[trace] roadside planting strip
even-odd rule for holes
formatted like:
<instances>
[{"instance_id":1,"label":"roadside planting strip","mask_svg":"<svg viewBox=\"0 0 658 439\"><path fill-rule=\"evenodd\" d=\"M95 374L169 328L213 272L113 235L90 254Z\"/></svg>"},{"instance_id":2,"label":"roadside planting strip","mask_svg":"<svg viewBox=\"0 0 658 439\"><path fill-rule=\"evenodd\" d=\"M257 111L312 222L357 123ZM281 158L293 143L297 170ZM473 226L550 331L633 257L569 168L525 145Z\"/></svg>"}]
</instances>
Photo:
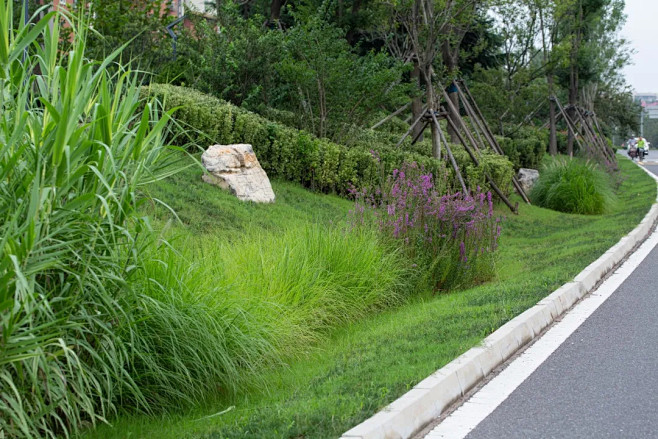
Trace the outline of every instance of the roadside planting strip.
<instances>
[{"instance_id":1,"label":"roadside planting strip","mask_svg":"<svg viewBox=\"0 0 658 439\"><path fill-rule=\"evenodd\" d=\"M641 243L648 238L658 218L658 204L654 204L637 227L574 278L529 309L511 320L483 340L480 346L474 347L432 374L378 413L343 434L340 439L407 439L436 419L486 377L489 373L512 357L515 353L537 337L559 317L580 300L595 289L600 281ZM588 309L575 312L573 318L564 320L575 329L616 290L615 283L621 284L637 265L636 259L643 259L658 241L658 231L613 276L582 305L588 304ZM451 421L455 424L439 424L426 438L451 438L464 437L476 424ZM494 410L475 406L484 403L484 399L460 407L474 423ZM482 390L492 385L485 397L490 405L502 397L502 402L512 391L501 391L492 380ZM529 376L540 364L517 362L516 370L512 370L506 375L513 375L521 369ZM558 347L553 340L537 347L547 357ZM569 329L556 327L548 330L547 335L554 331L562 335ZM658 177L641 167L646 172L658 182Z\"/></svg>"}]
</instances>

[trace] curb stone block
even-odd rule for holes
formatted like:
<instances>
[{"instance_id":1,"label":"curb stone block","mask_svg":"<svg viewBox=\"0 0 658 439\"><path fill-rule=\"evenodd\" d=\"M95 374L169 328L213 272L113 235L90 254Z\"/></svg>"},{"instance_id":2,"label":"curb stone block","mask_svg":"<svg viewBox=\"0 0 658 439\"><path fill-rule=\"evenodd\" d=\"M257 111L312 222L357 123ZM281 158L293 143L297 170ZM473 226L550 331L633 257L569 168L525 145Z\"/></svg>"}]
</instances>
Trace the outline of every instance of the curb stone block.
<instances>
[{"instance_id":1,"label":"curb stone block","mask_svg":"<svg viewBox=\"0 0 658 439\"><path fill-rule=\"evenodd\" d=\"M486 377L491 371L497 367L500 362L502 358L499 351L496 350L495 346L483 346L485 345L471 349L476 352L476 354L479 361L483 377Z\"/></svg>"},{"instance_id":2,"label":"curb stone block","mask_svg":"<svg viewBox=\"0 0 658 439\"><path fill-rule=\"evenodd\" d=\"M604 255L591 264L575 277L574 281L582 283L584 291L590 291L607 272L615 266L613 259L609 255L605 254Z\"/></svg>"},{"instance_id":3,"label":"curb stone block","mask_svg":"<svg viewBox=\"0 0 658 439\"><path fill-rule=\"evenodd\" d=\"M553 320L556 318L560 315L558 307L556 304L554 300L550 299L548 297L543 299L537 304L544 305L548 311L551 315L551 319Z\"/></svg>"},{"instance_id":4,"label":"curb stone block","mask_svg":"<svg viewBox=\"0 0 658 439\"><path fill-rule=\"evenodd\" d=\"M506 361L519 347L517 338L513 334L514 329L511 325L506 324L490 335L485 339L485 343L491 346L501 354L502 362Z\"/></svg>"},{"instance_id":5,"label":"curb stone block","mask_svg":"<svg viewBox=\"0 0 658 439\"><path fill-rule=\"evenodd\" d=\"M461 387L456 370L444 375L441 369L419 383L415 388L425 390L432 398L434 402L434 408L435 412L434 417L438 416L443 412L445 408L449 406L462 395Z\"/></svg>"},{"instance_id":6,"label":"curb stone block","mask_svg":"<svg viewBox=\"0 0 658 439\"><path fill-rule=\"evenodd\" d=\"M462 392L462 396L468 392L473 386L483 378L482 367L480 363L479 352L471 349L461 356L457 358L458 365L457 374Z\"/></svg>"},{"instance_id":7,"label":"curb stone block","mask_svg":"<svg viewBox=\"0 0 658 439\"><path fill-rule=\"evenodd\" d=\"M550 312L546 305L540 305L538 304L522 313L517 317L521 321L525 321L532 332L532 338L538 335L552 321Z\"/></svg>"}]
</instances>

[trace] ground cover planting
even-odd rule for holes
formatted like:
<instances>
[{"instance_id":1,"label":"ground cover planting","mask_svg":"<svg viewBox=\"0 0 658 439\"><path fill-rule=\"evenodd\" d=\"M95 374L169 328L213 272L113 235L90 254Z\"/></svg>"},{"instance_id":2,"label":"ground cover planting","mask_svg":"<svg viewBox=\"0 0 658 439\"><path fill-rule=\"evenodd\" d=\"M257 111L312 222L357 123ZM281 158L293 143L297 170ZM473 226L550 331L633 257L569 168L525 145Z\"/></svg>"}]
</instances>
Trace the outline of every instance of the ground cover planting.
<instances>
[{"instance_id":1,"label":"ground cover planting","mask_svg":"<svg viewBox=\"0 0 658 439\"><path fill-rule=\"evenodd\" d=\"M566 214L531 206L521 206L520 215L504 219L497 262L497 277L495 281L464 290L439 295L426 291L414 291L415 298L402 306L361 320L332 331L329 339L317 345L306 357L286 360L287 366L271 370L263 378L264 388L254 388L237 396L207 401L203 407L157 417L125 416L115 421L113 427L103 426L87 433L85 437L111 438L134 437L156 437L241 438L245 437L318 438L336 437L389 403L420 380L480 341L498 327L535 303L576 274L633 228L646 213L656 197L655 184L645 173L627 160L620 160L622 182L618 192L619 202L606 215L590 216Z\"/></svg>"}]
</instances>

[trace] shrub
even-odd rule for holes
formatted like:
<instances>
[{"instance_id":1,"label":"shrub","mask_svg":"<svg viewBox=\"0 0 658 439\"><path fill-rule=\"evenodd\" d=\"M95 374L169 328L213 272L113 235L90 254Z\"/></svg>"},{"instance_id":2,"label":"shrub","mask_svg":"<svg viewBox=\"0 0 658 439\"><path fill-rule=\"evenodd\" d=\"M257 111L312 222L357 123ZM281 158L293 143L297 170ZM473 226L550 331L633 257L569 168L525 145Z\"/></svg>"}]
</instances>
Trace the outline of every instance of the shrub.
<instances>
[{"instance_id":1,"label":"shrub","mask_svg":"<svg viewBox=\"0 0 658 439\"><path fill-rule=\"evenodd\" d=\"M602 214L609 209L615 198L611 180L608 175L592 162L585 162L579 159L558 158L544 167L538 181L533 188L530 195L531 200L539 206L563 212L589 215Z\"/></svg>"},{"instance_id":2,"label":"shrub","mask_svg":"<svg viewBox=\"0 0 658 439\"><path fill-rule=\"evenodd\" d=\"M542 160L548 148L549 138L549 134L547 129L526 126L521 128L516 127L510 128L510 137L498 137L497 139L502 149L513 164L515 169L523 168L540 169Z\"/></svg>"},{"instance_id":3,"label":"shrub","mask_svg":"<svg viewBox=\"0 0 658 439\"><path fill-rule=\"evenodd\" d=\"M512 189L512 179L514 175L514 168L508 157L499 155L490 150L482 150L478 158L480 166L476 166L464 148L460 145L453 145L452 150L463 177L467 183L468 188L473 191L483 190L488 191L492 190L484 173L488 173L494 182L498 187L506 196L510 194Z\"/></svg>"},{"instance_id":4,"label":"shrub","mask_svg":"<svg viewBox=\"0 0 658 439\"><path fill-rule=\"evenodd\" d=\"M416 162L426 170L438 175L445 167L445 163L431 157L431 147L427 141L413 150L392 147L394 138L387 134L379 134L368 130L353 138L350 146L338 144L325 139L319 139L311 134L272 122L260 116L195 90L165 84L152 84L141 89L141 95L145 98L150 96L158 98L168 110L178 108L175 117L180 128L170 140L179 145L207 145L215 143L251 143L267 175L280 177L316 190L347 195L352 187L373 187L380 184L381 176L389 174L406 162ZM502 190L508 193L511 186L512 168L506 158L484 151L480 159L484 167ZM482 173L472 163L464 150L454 153L471 188L488 188L488 184ZM462 147L453 147L457 152Z\"/></svg>"},{"instance_id":5,"label":"shrub","mask_svg":"<svg viewBox=\"0 0 658 439\"><path fill-rule=\"evenodd\" d=\"M413 163L394 170L384 186L373 191L362 191L358 193L352 220L354 226L359 226L373 219L383 234L406 249L407 253L418 265L420 271L433 288L446 290L487 280L494 274L493 255L497 247L497 240L500 233L499 220L494 218L491 192L484 193L478 190L474 195L458 193L454 194L447 193L446 173L435 177Z\"/></svg>"}]
</instances>

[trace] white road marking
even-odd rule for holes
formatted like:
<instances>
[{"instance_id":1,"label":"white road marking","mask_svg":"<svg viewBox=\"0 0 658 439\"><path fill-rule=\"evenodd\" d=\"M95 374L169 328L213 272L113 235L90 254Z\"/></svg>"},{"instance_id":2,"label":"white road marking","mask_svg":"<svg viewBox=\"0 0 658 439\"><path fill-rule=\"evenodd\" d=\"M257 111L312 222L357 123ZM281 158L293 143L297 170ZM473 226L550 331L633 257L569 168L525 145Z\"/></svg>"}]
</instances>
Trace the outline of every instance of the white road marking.
<instances>
[{"instance_id":1,"label":"white road marking","mask_svg":"<svg viewBox=\"0 0 658 439\"><path fill-rule=\"evenodd\" d=\"M556 324L498 375L477 392L467 401L426 435L424 439L463 439L481 422L488 416L547 359L574 332L610 297L648 255L658 243L658 229L607 279L594 291L563 316L562 320Z\"/></svg>"}]
</instances>

